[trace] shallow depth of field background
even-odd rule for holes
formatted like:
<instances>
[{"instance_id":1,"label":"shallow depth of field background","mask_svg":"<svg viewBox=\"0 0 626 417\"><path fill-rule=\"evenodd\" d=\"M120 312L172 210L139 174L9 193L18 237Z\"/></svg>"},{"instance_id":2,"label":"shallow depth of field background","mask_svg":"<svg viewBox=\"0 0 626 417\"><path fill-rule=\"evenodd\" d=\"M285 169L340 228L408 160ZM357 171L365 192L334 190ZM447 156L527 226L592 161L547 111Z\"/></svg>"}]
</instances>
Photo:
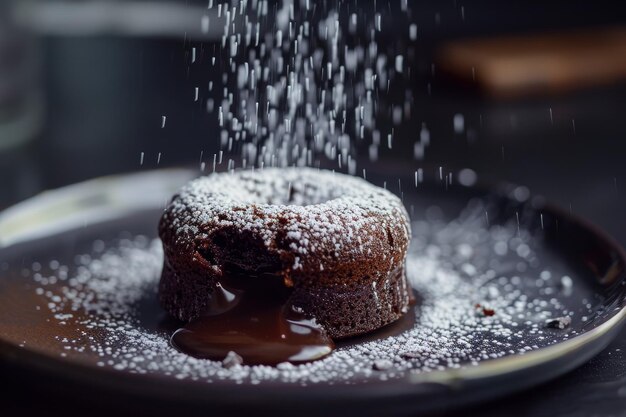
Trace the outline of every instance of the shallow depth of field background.
<instances>
[{"instance_id":1,"label":"shallow depth of field background","mask_svg":"<svg viewBox=\"0 0 626 417\"><path fill-rule=\"evenodd\" d=\"M144 33L82 24L63 13L93 4L87 1L2 2L0 13L0 208L44 190L103 175L157 168L157 154L162 153L159 167L198 166L201 151L210 156L218 150L217 118L192 99L193 88L220 76L206 61L189 67L189 47L202 45L199 40L184 39L186 19L206 7L206 0L139 3L170 7L160 21L153 17ZM508 181L520 183L577 213L588 216L626 244L626 222L622 209L626 200L626 83L617 80L594 87L571 88L561 93L494 99L445 77L433 63L445 42L486 36L494 39L511 34L543 34L584 29L592 32L626 23L626 14L617 2L602 1L588 2L554 1L548 3L517 1L432 1L410 2L418 26L417 55L411 63L414 72L411 86L415 99L412 120L396 133L393 150L384 150L374 168L384 172L388 166L409 173L422 166L426 177L434 178L440 165L448 172L469 167L485 182ZM430 130L431 144L421 162L413 159L413 144L423 123ZM379 43L394 42L394 32L409 29L388 24ZM461 132L454 132L453 116L462 115L464 124ZM103 1L111 7L132 2ZM167 115L167 128L161 129L161 115ZM202 47L213 48L213 41L205 40ZM360 7L370 7L374 2L358 2ZM366 148L362 159L367 162Z\"/></svg>"}]
</instances>

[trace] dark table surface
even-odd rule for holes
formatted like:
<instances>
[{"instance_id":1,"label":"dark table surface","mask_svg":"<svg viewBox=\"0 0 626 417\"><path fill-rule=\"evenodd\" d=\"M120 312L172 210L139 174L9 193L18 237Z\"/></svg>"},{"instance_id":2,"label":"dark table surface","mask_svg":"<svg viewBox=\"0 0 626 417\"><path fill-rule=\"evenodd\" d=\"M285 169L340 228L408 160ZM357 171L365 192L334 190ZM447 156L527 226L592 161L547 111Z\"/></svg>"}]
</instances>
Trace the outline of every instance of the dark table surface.
<instances>
[{"instance_id":1,"label":"dark table surface","mask_svg":"<svg viewBox=\"0 0 626 417\"><path fill-rule=\"evenodd\" d=\"M114 39L75 40L49 41L44 48L49 59L42 72L42 89L46 96L47 117L40 134L28 144L0 153L0 207L5 207L47 189L103 175L169 166L197 165L202 151L205 155L215 153L216 146L207 133L216 128L214 120L188 98L192 86L181 57L181 43L160 44ZM564 96L497 102L466 94L425 75L414 81L417 94L413 120L397 134L398 140L393 150L383 154L378 169L391 165L403 171L425 167L427 175L434 175L440 165L447 171L471 167L487 182L509 181L526 185L534 192L589 219L606 230L622 244L626 246L626 86L620 85L572 93ZM444 415L523 416L626 416L626 329L603 352L584 366L554 381L505 398L456 412L441 410ZM1 402L0 415L70 414L85 415L137 414L139 406L120 402L112 393L97 393L84 397L52 376L32 374L0 363ZM430 129L432 142L422 162L411 158L415 134L423 122ZM452 120L455 114L463 114L465 121L464 133L454 133ZM160 121L163 114L168 114L168 127L161 130ZM430 95L424 93L429 82L433 88ZM139 165L141 151L145 155L144 165ZM160 166L155 163L159 151L162 155ZM111 62L123 62L127 65L115 66ZM160 409L158 414L172 414Z\"/></svg>"}]
</instances>

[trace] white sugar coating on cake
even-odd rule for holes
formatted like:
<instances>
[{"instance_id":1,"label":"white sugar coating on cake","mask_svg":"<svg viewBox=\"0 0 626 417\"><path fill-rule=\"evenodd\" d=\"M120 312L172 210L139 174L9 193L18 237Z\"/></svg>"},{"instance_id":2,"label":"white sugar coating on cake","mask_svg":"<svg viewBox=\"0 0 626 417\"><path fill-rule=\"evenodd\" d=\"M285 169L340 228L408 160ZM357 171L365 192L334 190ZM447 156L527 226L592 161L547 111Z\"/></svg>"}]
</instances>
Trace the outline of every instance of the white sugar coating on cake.
<instances>
[{"instance_id":1,"label":"white sugar coating on cake","mask_svg":"<svg viewBox=\"0 0 626 417\"><path fill-rule=\"evenodd\" d=\"M239 231L248 231L261 238L268 249L277 249L277 236L285 235L290 242L289 249L296 256L292 269L298 269L309 261L320 263L320 257L302 257L298 255L307 255L332 253L336 258L355 251L366 255L380 249L380 236L390 230L401 235L404 242L410 240L410 226L407 213L400 199L389 191L373 185L362 179L334 172L309 168L267 168L262 170L218 173L196 179L184 187L175 197L166 210L161 226L171 230L181 245L208 238L214 231L227 227L232 227Z\"/></svg>"},{"instance_id":2,"label":"white sugar coating on cake","mask_svg":"<svg viewBox=\"0 0 626 417\"><path fill-rule=\"evenodd\" d=\"M210 382L214 381L259 384L273 380L305 385L328 382L349 383L370 379L402 378L408 374L473 366L485 360L524 353L570 338L576 331L545 328L546 320L556 317L571 317L574 313L566 309L554 295L554 291L562 291L561 275L540 273L549 270L542 261L539 240L515 225L485 227L483 207L474 207L450 223L418 221L413 223L414 236L407 260L407 273L419 299L414 309L415 323L412 328L394 336L340 348L324 359L303 365L282 364L276 367L243 365L236 363L195 359L179 352L170 346L168 332L151 329L142 316L142 302L154 302L163 256L160 241L139 236L106 243L94 242L94 253L76 256L76 265L58 265L55 270L31 272L35 291L59 325L75 327L83 332L75 338L59 337L57 341L65 351L95 356L98 366L134 373L167 375L172 378Z\"/></svg>"}]
</instances>

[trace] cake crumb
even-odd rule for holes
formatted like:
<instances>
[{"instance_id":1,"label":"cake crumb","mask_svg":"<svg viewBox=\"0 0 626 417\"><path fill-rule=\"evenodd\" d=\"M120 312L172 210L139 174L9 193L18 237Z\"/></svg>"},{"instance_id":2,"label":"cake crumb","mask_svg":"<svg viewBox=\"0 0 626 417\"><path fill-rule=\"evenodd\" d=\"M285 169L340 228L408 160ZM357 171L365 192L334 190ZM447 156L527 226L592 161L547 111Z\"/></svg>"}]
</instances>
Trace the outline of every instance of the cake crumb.
<instances>
[{"instance_id":1,"label":"cake crumb","mask_svg":"<svg viewBox=\"0 0 626 417\"><path fill-rule=\"evenodd\" d=\"M415 351L407 351L401 353L400 356L405 359L418 359L424 356L423 355L423 354L419 352Z\"/></svg>"},{"instance_id":2,"label":"cake crumb","mask_svg":"<svg viewBox=\"0 0 626 417\"><path fill-rule=\"evenodd\" d=\"M242 365L243 363L243 358L235 352L233 351L229 351L225 358L222 361L223 366L227 369L230 369L236 366Z\"/></svg>"},{"instance_id":3,"label":"cake crumb","mask_svg":"<svg viewBox=\"0 0 626 417\"><path fill-rule=\"evenodd\" d=\"M572 321L570 316L562 316L564 317L560 317L549 319L547 319L545 323L547 328L564 329L570 326Z\"/></svg>"},{"instance_id":4,"label":"cake crumb","mask_svg":"<svg viewBox=\"0 0 626 417\"><path fill-rule=\"evenodd\" d=\"M390 360L386 359L378 359L374 361L373 366L372 366L374 370L380 371L384 371L390 369L393 365L393 364Z\"/></svg>"},{"instance_id":5,"label":"cake crumb","mask_svg":"<svg viewBox=\"0 0 626 417\"><path fill-rule=\"evenodd\" d=\"M487 317L490 317L495 315L495 310L492 308L485 306L482 305L478 303L474 305L477 312L477 313Z\"/></svg>"}]
</instances>

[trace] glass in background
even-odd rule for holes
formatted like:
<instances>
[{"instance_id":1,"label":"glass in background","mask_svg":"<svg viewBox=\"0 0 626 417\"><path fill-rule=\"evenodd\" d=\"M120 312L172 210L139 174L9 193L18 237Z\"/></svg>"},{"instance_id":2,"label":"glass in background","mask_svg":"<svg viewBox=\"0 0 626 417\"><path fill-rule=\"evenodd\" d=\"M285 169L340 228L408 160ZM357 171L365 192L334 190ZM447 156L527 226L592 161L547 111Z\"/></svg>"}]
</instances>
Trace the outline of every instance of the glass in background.
<instances>
[{"instance_id":1,"label":"glass in background","mask_svg":"<svg viewBox=\"0 0 626 417\"><path fill-rule=\"evenodd\" d=\"M37 135L41 129L43 116L43 101L40 80L40 66L37 42L35 37L20 28L12 21L11 2L0 2L0 152L24 144Z\"/></svg>"}]
</instances>

